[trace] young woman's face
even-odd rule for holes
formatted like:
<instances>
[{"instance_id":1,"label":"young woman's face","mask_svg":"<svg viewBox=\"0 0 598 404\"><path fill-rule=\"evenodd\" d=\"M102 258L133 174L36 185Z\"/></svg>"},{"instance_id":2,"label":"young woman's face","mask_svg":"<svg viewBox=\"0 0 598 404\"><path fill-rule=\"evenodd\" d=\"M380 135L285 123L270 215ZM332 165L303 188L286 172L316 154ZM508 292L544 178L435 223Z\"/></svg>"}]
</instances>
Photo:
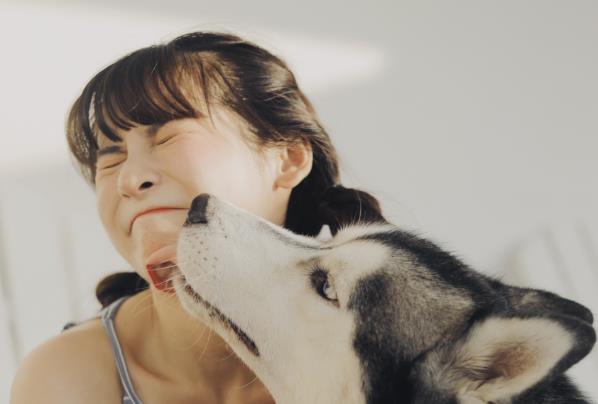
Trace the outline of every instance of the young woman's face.
<instances>
[{"instance_id":1,"label":"young woman's face","mask_svg":"<svg viewBox=\"0 0 598 404\"><path fill-rule=\"evenodd\" d=\"M102 222L112 242L120 253L144 279L150 281L145 266L148 256L162 247L176 244L176 240L194 197L202 193L211 193L282 226L287 205L280 203L280 195L275 196L273 184L276 173L275 155L266 153L260 167L260 157L247 146L241 136L242 128L237 119L223 109L214 107L212 111L215 127L208 118L196 119L190 118L171 121L161 127L137 126L128 131L118 133L124 141L116 143L102 136L99 141L96 181L97 208ZM135 217L141 212L157 208L170 208L165 210Z\"/></svg>"}]
</instances>

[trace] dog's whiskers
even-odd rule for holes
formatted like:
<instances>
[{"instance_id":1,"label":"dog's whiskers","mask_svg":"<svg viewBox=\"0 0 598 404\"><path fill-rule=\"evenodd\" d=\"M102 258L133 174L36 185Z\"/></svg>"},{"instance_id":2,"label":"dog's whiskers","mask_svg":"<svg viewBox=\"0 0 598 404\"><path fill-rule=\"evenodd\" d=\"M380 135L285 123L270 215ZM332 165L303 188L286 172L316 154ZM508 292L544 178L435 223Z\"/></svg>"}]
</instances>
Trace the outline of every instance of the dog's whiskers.
<instances>
[{"instance_id":1,"label":"dog's whiskers","mask_svg":"<svg viewBox=\"0 0 598 404\"><path fill-rule=\"evenodd\" d=\"M154 265L150 268L154 271L166 269L175 268L181 264L184 265L185 263L186 262L181 262L165 261L164 263L156 265ZM164 265L168 263L170 263L170 265Z\"/></svg>"},{"instance_id":2,"label":"dog's whiskers","mask_svg":"<svg viewBox=\"0 0 598 404\"><path fill-rule=\"evenodd\" d=\"M247 387L251 384L255 382L258 379L256 374L252 380L247 383L240 386L234 387L233 388L237 389L241 389Z\"/></svg>"}]
</instances>

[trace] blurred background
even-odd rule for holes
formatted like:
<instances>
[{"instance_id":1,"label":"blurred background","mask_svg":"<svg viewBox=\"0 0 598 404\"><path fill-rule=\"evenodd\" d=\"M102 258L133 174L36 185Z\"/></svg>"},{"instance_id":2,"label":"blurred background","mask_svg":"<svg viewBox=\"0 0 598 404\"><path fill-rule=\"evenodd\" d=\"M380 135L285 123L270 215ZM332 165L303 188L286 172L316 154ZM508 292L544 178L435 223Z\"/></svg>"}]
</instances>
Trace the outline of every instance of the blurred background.
<instances>
[{"instance_id":1,"label":"blurred background","mask_svg":"<svg viewBox=\"0 0 598 404\"><path fill-rule=\"evenodd\" d=\"M598 169L598 2L589 0L417 1L268 1L140 0L96 2L54 1L1 0L0 7L0 115L0 401L7 400L10 383L20 360L40 342L60 332L65 322L93 317L99 308L94 296L95 283L105 274L128 269L104 233L96 213L94 194L74 170L63 135L66 111L92 75L127 52L195 30L218 30L241 34L287 60L305 93L311 98L340 155L343 183L376 194L390 219L439 243L479 270L514 284L547 289L587 305L598 315L598 192L596 180ZM593 398L598 400L598 355L596 350L570 373Z\"/></svg>"}]
</instances>

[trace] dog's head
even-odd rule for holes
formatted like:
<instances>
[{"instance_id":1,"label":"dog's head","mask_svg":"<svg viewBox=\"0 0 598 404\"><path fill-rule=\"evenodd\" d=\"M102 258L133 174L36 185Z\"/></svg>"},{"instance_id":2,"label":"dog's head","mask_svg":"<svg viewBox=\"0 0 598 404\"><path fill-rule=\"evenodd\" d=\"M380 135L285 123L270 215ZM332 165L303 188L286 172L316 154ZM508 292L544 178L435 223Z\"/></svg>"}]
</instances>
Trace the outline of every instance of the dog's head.
<instances>
[{"instance_id":1,"label":"dog's head","mask_svg":"<svg viewBox=\"0 0 598 404\"><path fill-rule=\"evenodd\" d=\"M195 199L179 238L178 264L185 278L173 282L184 307L212 327L255 372L279 402L325 402L486 403L507 401L558 376L588 353L595 340L591 314L585 307L547 292L510 287L471 270L458 259L432 243L384 222L352 225L341 228L334 236L322 234L316 238L298 235L208 194L202 194Z\"/></svg>"}]
</instances>

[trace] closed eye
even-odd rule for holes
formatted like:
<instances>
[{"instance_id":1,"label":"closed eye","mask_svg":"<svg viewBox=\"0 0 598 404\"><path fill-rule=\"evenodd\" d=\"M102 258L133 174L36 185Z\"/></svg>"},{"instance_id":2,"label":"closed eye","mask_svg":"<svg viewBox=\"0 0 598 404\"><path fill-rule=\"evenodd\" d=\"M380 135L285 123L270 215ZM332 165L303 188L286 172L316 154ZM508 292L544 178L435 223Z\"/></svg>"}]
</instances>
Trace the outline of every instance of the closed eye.
<instances>
[{"instance_id":1,"label":"closed eye","mask_svg":"<svg viewBox=\"0 0 598 404\"><path fill-rule=\"evenodd\" d=\"M98 168L100 170L102 170L112 168L117 166L123 162L124 161L120 161L115 163ZM155 145L160 145L164 144L168 142L175 137L176 137L176 135L172 135L174 136L171 136L162 140L158 143Z\"/></svg>"},{"instance_id":2,"label":"closed eye","mask_svg":"<svg viewBox=\"0 0 598 404\"><path fill-rule=\"evenodd\" d=\"M162 140L155 145L161 145L166 143L175 137L177 136L175 135L168 137Z\"/></svg>"},{"instance_id":3,"label":"closed eye","mask_svg":"<svg viewBox=\"0 0 598 404\"><path fill-rule=\"evenodd\" d=\"M100 168L100 170L112 168L117 166L122 163L120 162L117 163L103 167Z\"/></svg>"},{"instance_id":4,"label":"closed eye","mask_svg":"<svg viewBox=\"0 0 598 404\"><path fill-rule=\"evenodd\" d=\"M156 143L156 145L162 145L169 142L171 140L175 138L180 137L178 136L182 134L178 132L170 136L168 136Z\"/></svg>"}]
</instances>

